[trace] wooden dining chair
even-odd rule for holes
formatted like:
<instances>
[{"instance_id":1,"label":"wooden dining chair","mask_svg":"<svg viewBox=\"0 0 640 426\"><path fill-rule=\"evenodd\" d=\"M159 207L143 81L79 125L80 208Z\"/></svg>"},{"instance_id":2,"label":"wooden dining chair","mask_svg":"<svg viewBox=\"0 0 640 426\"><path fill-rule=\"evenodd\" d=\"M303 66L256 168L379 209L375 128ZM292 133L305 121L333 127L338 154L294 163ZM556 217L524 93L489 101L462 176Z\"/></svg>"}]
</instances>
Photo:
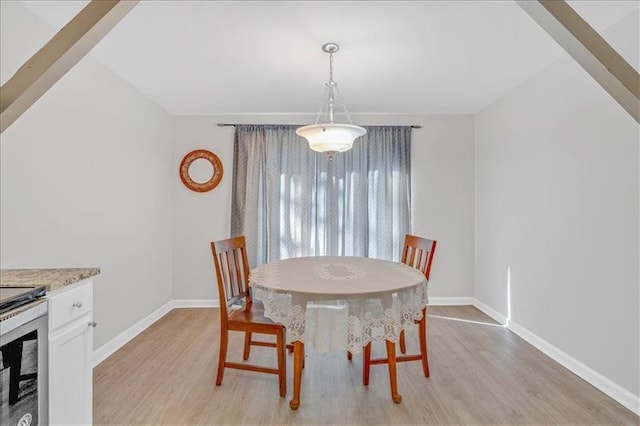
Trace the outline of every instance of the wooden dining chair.
<instances>
[{"instance_id":1,"label":"wooden dining chair","mask_svg":"<svg viewBox=\"0 0 640 426\"><path fill-rule=\"evenodd\" d=\"M415 268L419 270L424 274L426 279L429 280L431 268L436 247L438 241L407 234L405 237L401 261L407 265ZM425 306L422 313L422 319L415 321L418 325L420 354L406 355L406 348L405 331L402 330L399 337L399 343L401 355L396 357L396 362L416 361L421 360L425 377L429 377L429 369L427 351L426 320L427 314ZM363 384L368 386L370 369L371 365L388 363L388 358L383 358L371 359L371 342L363 348Z\"/></svg>"},{"instance_id":2,"label":"wooden dining chair","mask_svg":"<svg viewBox=\"0 0 640 426\"><path fill-rule=\"evenodd\" d=\"M220 299L220 346L216 385L221 386L225 368L229 368L274 374L278 374L280 397L286 396L286 382L285 327L272 321L264 316L264 307L260 302L253 303L249 286L249 276L250 270L247 259L245 239L244 235L211 243ZM270 368L244 363L230 362L226 361L229 331L239 331L245 333L244 339L243 360L248 360L251 346L260 346L275 347L277 351L277 368ZM253 340L253 333L275 335L276 343ZM236 309L228 308L239 305L243 307Z\"/></svg>"}]
</instances>

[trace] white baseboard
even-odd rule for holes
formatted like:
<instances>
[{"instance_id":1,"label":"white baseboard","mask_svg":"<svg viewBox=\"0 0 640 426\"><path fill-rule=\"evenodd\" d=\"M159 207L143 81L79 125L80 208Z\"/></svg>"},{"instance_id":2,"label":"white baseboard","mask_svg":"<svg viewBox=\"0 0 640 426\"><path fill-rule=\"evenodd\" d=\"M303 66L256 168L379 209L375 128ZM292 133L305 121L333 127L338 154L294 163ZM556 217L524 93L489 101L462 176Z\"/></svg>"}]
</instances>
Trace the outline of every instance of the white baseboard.
<instances>
[{"instance_id":1,"label":"white baseboard","mask_svg":"<svg viewBox=\"0 0 640 426\"><path fill-rule=\"evenodd\" d=\"M474 305L475 298L470 297L429 297L429 306L441 306L470 305Z\"/></svg>"},{"instance_id":2,"label":"white baseboard","mask_svg":"<svg viewBox=\"0 0 640 426\"><path fill-rule=\"evenodd\" d=\"M515 322L511 321L508 328L513 332L538 349L555 361L618 402L636 414L640 416L640 396L636 395L622 387L556 347Z\"/></svg>"},{"instance_id":3,"label":"white baseboard","mask_svg":"<svg viewBox=\"0 0 640 426\"><path fill-rule=\"evenodd\" d=\"M172 310L173 308L174 301L169 301L159 308L108 342L97 349L93 353L93 366L95 367L151 325Z\"/></svg>"},{"instance_id":4,"label":"white baseboard","mask_svg":"<svg viewBox=\"0 0 640 426\"><path fill-rule=\"evenodd\" d=\"M93 352L93 366L95 367L147 328L172 310L178 308L194 308L219 307L219 299L180 299L178 300L171 300L114 338Z\"/></svg>"},{"instance_id":5,"label":"white baseboard","mask_svg":"<svg viewBox=\"0 0 640 426\"><path fill-rule=\"evenodd\" d=\"M505 316L487 305L477 299L474 299L473 305L481 311L489 316L495 320L499 323L503 325L508 325L509 319Z\"/></svg>"},{"instance_id":6,"label":"white baseboard","mask_svg":"<svg viewBox=\"0 0 640 426\"><path fill-rule=\"evenodd\" d=\"M219 299L178 299L173 301L173 308L199 308L220 307Z\"/></svg>"},{"instance_id":7,"label":"white baseboard","mask_svg":"<svg viewBox=\"0 0 640 426\"><path fill-rule=\"evenodd\" d=\"M476 299L473 305L502 324L506 324L511 331L535 347L555 361L595 387L636 414L640 416L640 396L636 395L617 384L556 347L533 333L524 327L510 320L505 316L487 305Z\"/></svg>"}]
</instances>

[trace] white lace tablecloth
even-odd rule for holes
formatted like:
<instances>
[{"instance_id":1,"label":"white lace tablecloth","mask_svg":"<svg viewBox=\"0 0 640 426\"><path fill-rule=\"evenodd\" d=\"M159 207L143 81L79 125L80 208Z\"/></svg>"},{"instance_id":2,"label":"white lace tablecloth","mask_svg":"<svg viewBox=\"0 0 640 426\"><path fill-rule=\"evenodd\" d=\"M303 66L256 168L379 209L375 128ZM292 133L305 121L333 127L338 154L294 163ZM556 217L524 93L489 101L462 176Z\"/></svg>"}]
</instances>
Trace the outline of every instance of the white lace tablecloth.
<instances>
[{"instance_id":1,"label":"white lace tablecloth","mask_svg":"<svg viewBox=\"0 0 640 426\"><path fill-rule=\"evenodd\" d=\"M286 326L287 342L300 341L312 346L318 353L337 349L348 350L353 353L359 353L365 345L372 341L397 341L401 330L422 318L422 310L428 304L427 282L422 272L401 263L361 257L327 257L321 256L289 259L270 263L251 270L250 279L254 298L263 302L265 309L265 316Z\"/></svg>"}]
</instances>

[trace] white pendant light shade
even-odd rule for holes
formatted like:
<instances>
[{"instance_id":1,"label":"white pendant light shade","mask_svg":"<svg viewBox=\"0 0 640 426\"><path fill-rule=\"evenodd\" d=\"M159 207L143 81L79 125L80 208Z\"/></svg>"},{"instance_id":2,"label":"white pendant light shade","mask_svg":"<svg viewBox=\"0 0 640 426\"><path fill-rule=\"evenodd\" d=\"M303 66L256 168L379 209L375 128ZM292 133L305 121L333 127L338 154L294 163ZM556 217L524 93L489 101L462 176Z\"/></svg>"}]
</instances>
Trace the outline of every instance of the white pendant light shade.
<instances>
[{"instance_id":1,"label":"white pendant light shade","mask_svg":"<svg viewBox=\"0 0 640 426\"><path fill-rule=\"evenodd\" d=\"M339 94L337 84L333 79L333 54L339 50L339 46L335 43L327 43L321 47L323 51L329 54L329 80L326 86L327 101L322 104L319 112L316 118L316 124L301 127L296 130L296 134L307 139L310 147L314 151L328 153L330 160L334 153L347 151L352 148L355 139L367 133L366 130L359 126L352 124L351 118L343 102L344 111L350 124L334 123L334 111L335 93ZM325 105L327 109L326 113L328 117L328 121L324 123L319 123Z\"/></svg>"},{"instance_id":2,"label":"white pendant light shade","mask_svg":"<svg viewBox=\"0 0 640 426\"><path fill-rule=\"evenodd\" d=\"M295 132L300 136L306 138L309 144L310 149L320 152L343 152L351 149L356 138L366 134L366 129L355 125L335 123L318 124L310 125L298 128Z\"/></svg>"}]
</instances>

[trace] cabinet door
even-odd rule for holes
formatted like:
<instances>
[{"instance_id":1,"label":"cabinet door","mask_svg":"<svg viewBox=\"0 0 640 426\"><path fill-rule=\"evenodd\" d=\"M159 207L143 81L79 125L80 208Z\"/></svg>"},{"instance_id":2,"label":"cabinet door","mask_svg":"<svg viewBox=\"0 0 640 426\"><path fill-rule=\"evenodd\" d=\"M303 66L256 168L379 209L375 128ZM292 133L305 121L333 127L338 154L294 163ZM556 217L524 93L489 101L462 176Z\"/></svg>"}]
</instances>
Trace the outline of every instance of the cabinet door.
<instances>
[{"instance_id":1,"label":"cabinet door","mask_svg":"<svg viewBox=\"0 0 640 426\"><path fill-rule=\"evenodd\" d=\"M50 337L49 346L50 363L49 404L50 421L51 425L72 424L81 424L86 425L92 423L92 388L93 384L92 369L92 345L93 329L89 324L92 317L88 316L72 323Z\"/></svg>"}]
</instances>

